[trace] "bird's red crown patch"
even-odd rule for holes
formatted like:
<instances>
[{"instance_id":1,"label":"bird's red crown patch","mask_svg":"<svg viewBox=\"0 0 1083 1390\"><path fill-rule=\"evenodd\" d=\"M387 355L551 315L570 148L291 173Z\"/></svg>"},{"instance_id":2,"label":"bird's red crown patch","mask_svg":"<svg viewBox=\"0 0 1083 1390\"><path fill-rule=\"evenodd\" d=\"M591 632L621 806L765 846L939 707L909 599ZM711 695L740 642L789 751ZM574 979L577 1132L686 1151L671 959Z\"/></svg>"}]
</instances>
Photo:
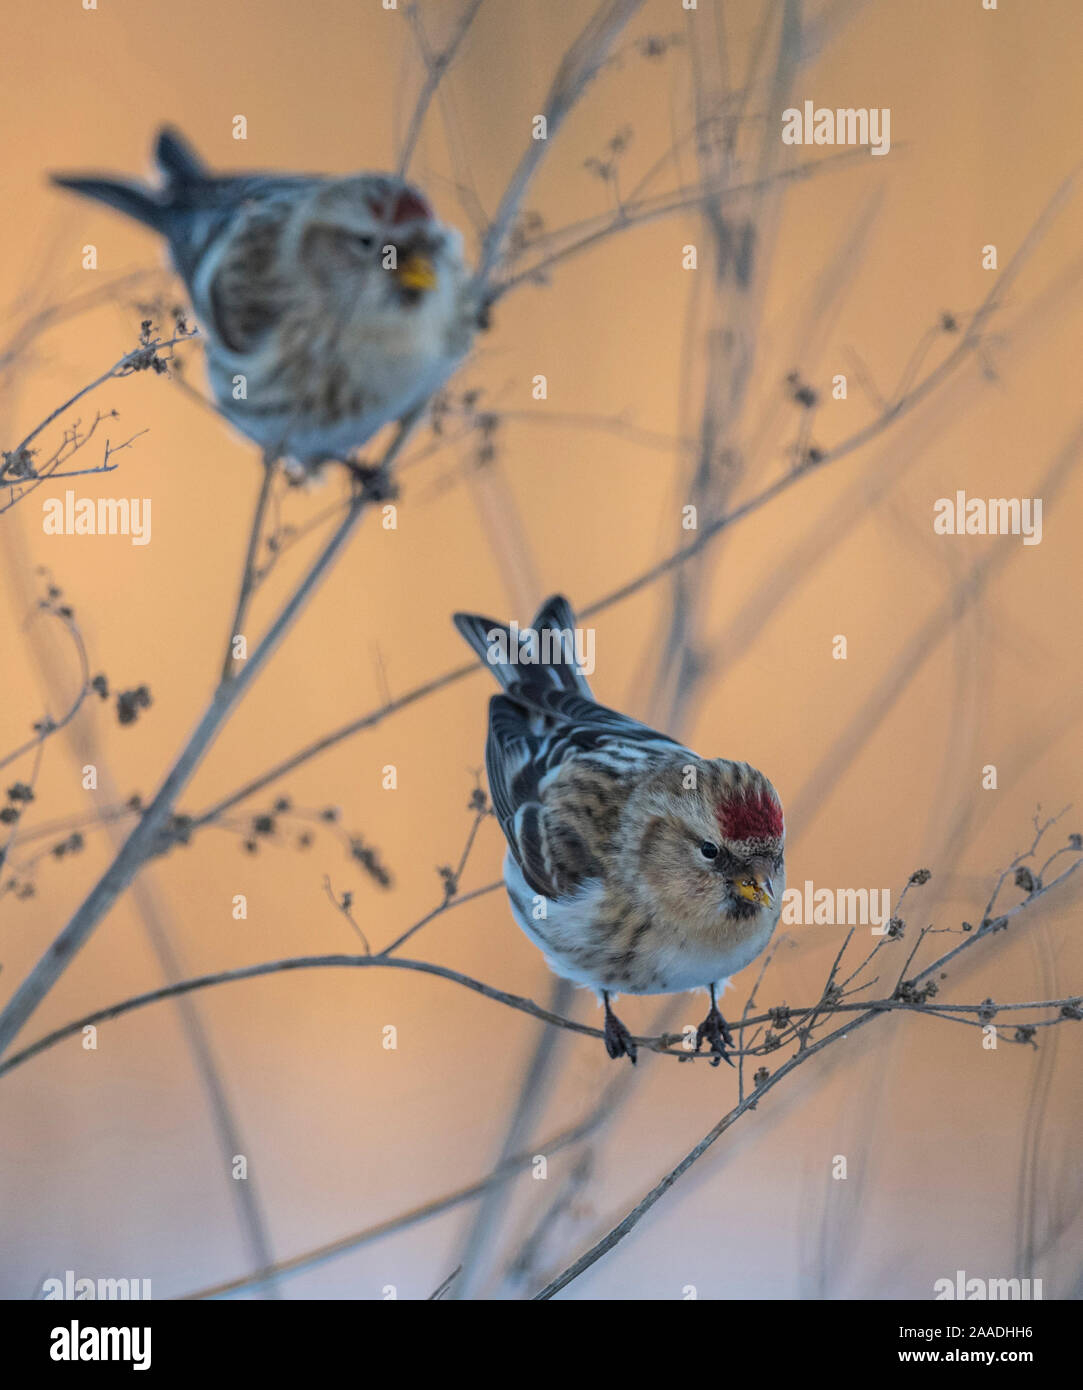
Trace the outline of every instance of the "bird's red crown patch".
<instances>
[{"instance_id":1,"label":"bird's red crown patch","mask_svg":"<svg viewBox=\"0 0 1083 1390\"><path fill-rule=\"evenodd\" d=\"M742 841L780 839L783 833L783 816L780 806L769 793L760 790L746 792L735 799L721 803L717 811L717 819L724 838L733 841Z\"/></svg>"},{"instance_id":2,"label":"bird's red crown patch","mask_svg":"<svg viewBox=\"0 0 1083 1390\"><path fill-rule=\"evenodd\" d=\"M433 216L431 208L414 190L404 187L392 193L389 199L371 198L367 201L374 215L392 227L417 220L429 220Z\"/></svg>"}]
</instances>

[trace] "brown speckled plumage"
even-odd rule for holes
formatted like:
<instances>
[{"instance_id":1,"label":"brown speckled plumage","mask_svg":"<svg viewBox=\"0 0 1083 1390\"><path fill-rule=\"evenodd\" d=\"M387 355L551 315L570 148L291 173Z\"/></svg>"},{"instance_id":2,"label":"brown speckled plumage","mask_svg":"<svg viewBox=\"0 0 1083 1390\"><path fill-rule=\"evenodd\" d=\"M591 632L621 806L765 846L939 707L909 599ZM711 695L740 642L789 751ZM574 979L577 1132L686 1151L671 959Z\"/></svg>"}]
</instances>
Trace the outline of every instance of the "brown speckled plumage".
<instances>
[{"instance_id":1,"label":"brown speckled plumage","mask_svg":"<svg viewBox=\"0 0 1083 1390\"><path fill-rule=\"evenodd\" d=\"M162 131L155 154L164 180L159 189L103 178L60 178L56 182L116 207L152 227L167 239L175 265L187 285L206 342L209 380L219 408L232 423L267 451L311 468L326 458L346 458L386 424L401 418L439 387L469 350L478 322L457 231L438 222L422 194L388 174L364 174L343 178L258 174L216 176L209 172L175 132Z\"/></svg>"},{"instance_id":2,"label":"brown speckled plumage","mask_svg":"<svg viewBox=\"0 0 1083 1390\"><path fill-rule=\"evenodd\" d=\"M558 973L599 990L606 1002L606 1037L612 1056L635 1050L608 1006L609 994L675 992L698 987L712 988L712 1009L701 1031L718 1059L725 1055L725 1025L714 1006L714 989L763 950L777 922L784 883L784 831L779 797L763 774L746 763L700 757L676 741L596 703L581 673L568 661L493 660L489 643L513 640L506 625L472 615L456 615L460 631L494 671L504 690L491 701L487 762L491 795L509 846L504 875L516 919ZM533 631L563 631L575 626L571 608L559 596L548 601L534 620Z\"/></svg>"}]
</instances>

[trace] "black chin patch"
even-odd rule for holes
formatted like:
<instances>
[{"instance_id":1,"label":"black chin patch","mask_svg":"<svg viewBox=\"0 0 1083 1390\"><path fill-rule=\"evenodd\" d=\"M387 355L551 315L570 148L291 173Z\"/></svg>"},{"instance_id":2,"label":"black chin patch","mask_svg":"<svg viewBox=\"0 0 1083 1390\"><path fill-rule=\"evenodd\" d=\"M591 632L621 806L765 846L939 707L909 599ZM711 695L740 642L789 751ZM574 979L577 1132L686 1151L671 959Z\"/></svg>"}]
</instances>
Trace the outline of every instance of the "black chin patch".
<instances>
[{"instance_id":1,"label":"black chin patch","mask_svg":"<svg viewBox=\"0 0 1083 1390\"><path fill-rule=\"evenodd\" d=\"M738 920L746 920L755 916L759 910L759 904L741 897L733 897L732 902L732 908L731 915Z\"/></svg>"}]
</instances>

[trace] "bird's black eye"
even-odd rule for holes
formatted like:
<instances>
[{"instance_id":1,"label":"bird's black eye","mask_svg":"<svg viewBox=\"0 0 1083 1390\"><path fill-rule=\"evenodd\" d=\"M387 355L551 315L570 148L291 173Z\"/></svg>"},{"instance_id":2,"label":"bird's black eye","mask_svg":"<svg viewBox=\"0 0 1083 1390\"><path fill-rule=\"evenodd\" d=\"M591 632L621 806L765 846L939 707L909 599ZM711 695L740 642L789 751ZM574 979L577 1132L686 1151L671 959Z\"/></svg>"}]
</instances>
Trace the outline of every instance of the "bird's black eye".
<instances>
[{"instance_id":1,"label":"bird's black eye","mask_svg":"<svg viewBox=\"0 0 1083 1390\"><path fill-rule=\"evenodd\" d=\"M703 841L700 846L700 851L703 856L708 859L713 859L717 857L719 853L719 847L715 844L708 841Z\"/></svg>"},{"instance_id":2,"label":"bird's black eye","mask_svg":"<svg viewBox=\"0 0 1083 1390\"><path fill-rule=\"evenodd\" d=\"M374 249L376 242L375 236L371 234L360 234L355 237L356 245L363 251L368 252Z\"/></svg>"}]
</instances>

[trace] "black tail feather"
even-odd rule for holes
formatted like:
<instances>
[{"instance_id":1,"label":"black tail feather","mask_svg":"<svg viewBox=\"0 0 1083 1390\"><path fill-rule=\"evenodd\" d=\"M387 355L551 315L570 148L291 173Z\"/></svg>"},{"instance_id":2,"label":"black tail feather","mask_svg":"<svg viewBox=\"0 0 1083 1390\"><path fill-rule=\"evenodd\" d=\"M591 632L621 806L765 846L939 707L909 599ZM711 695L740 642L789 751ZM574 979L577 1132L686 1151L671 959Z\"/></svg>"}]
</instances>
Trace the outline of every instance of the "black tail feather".
<instances>
[{"instance_id":1,"label":"black tail feather","mask_svg":"<svg viewBox=\"0 0 1083 1390\"><path fill-rule=\"evenodd\" d=\"M209 176L206 167L185 139L173 127L163 126L158 133L155 150L155 161L169 184L182 185L200 181Z\"/></svg>"},{"instance_id":2,"label":"black tail feather","mask_svg":"<svg viewBox=\"0 0 1083 1390\"><path fill-rule=\"evenodd\" d=\"M57 185L108 205L159 231L164 230L166 209L162 201L144 187L134 183L111 179L53 175L51 180Z\"/></svg>"},{"instance_id":3,"label":"black tail feather","mask_svg":"<svg viewBox=\"0 0 1083 1390\"><path fill-rule=\"evenodd\" d=\"M186 203L188 190L209 177L205 166L180 134L168 126L158 132L155 148L155 160L163 179L161 192L133 181L101 177L53 175L54 183L84 196L104 203L165 234L169 234L171 213Z\"/></svg>"},{"instance_id":4,"label":"black tail feather","mask_svg":"<svg viewBox=\"0 0 1083 1390\"><path fill-rule=\"evenodd\" d=\"M506 682L499 662L490 660L490 651L495 650L495 644L502 640L506 644L509 638L509 627L505 623L476 614L458 612L453 615L453 621L457 629L484 663L492 666L498 679L506 686Z\"/></svg>"},{"instance_id":5,"label":"black tail feather","mask_svg":"<svg viewBox=\"0 0 1083 1390\"><path fill-rule=\"evenodd\" d=\"M524 651L525 629L517 629L518 643L508 624L476 614L456 613L453 620L458 630L486 665L490 667L503 688L512 692L517 685L524 687L537 686L573 691L592 698L588 683L575 664L574 649L575 614L567 600L562 595L553 595L542 604L530 627L542 646L531 655ZM563 641L544 641L543 634L561 632Z\"/></svg>"}]
</instances>

